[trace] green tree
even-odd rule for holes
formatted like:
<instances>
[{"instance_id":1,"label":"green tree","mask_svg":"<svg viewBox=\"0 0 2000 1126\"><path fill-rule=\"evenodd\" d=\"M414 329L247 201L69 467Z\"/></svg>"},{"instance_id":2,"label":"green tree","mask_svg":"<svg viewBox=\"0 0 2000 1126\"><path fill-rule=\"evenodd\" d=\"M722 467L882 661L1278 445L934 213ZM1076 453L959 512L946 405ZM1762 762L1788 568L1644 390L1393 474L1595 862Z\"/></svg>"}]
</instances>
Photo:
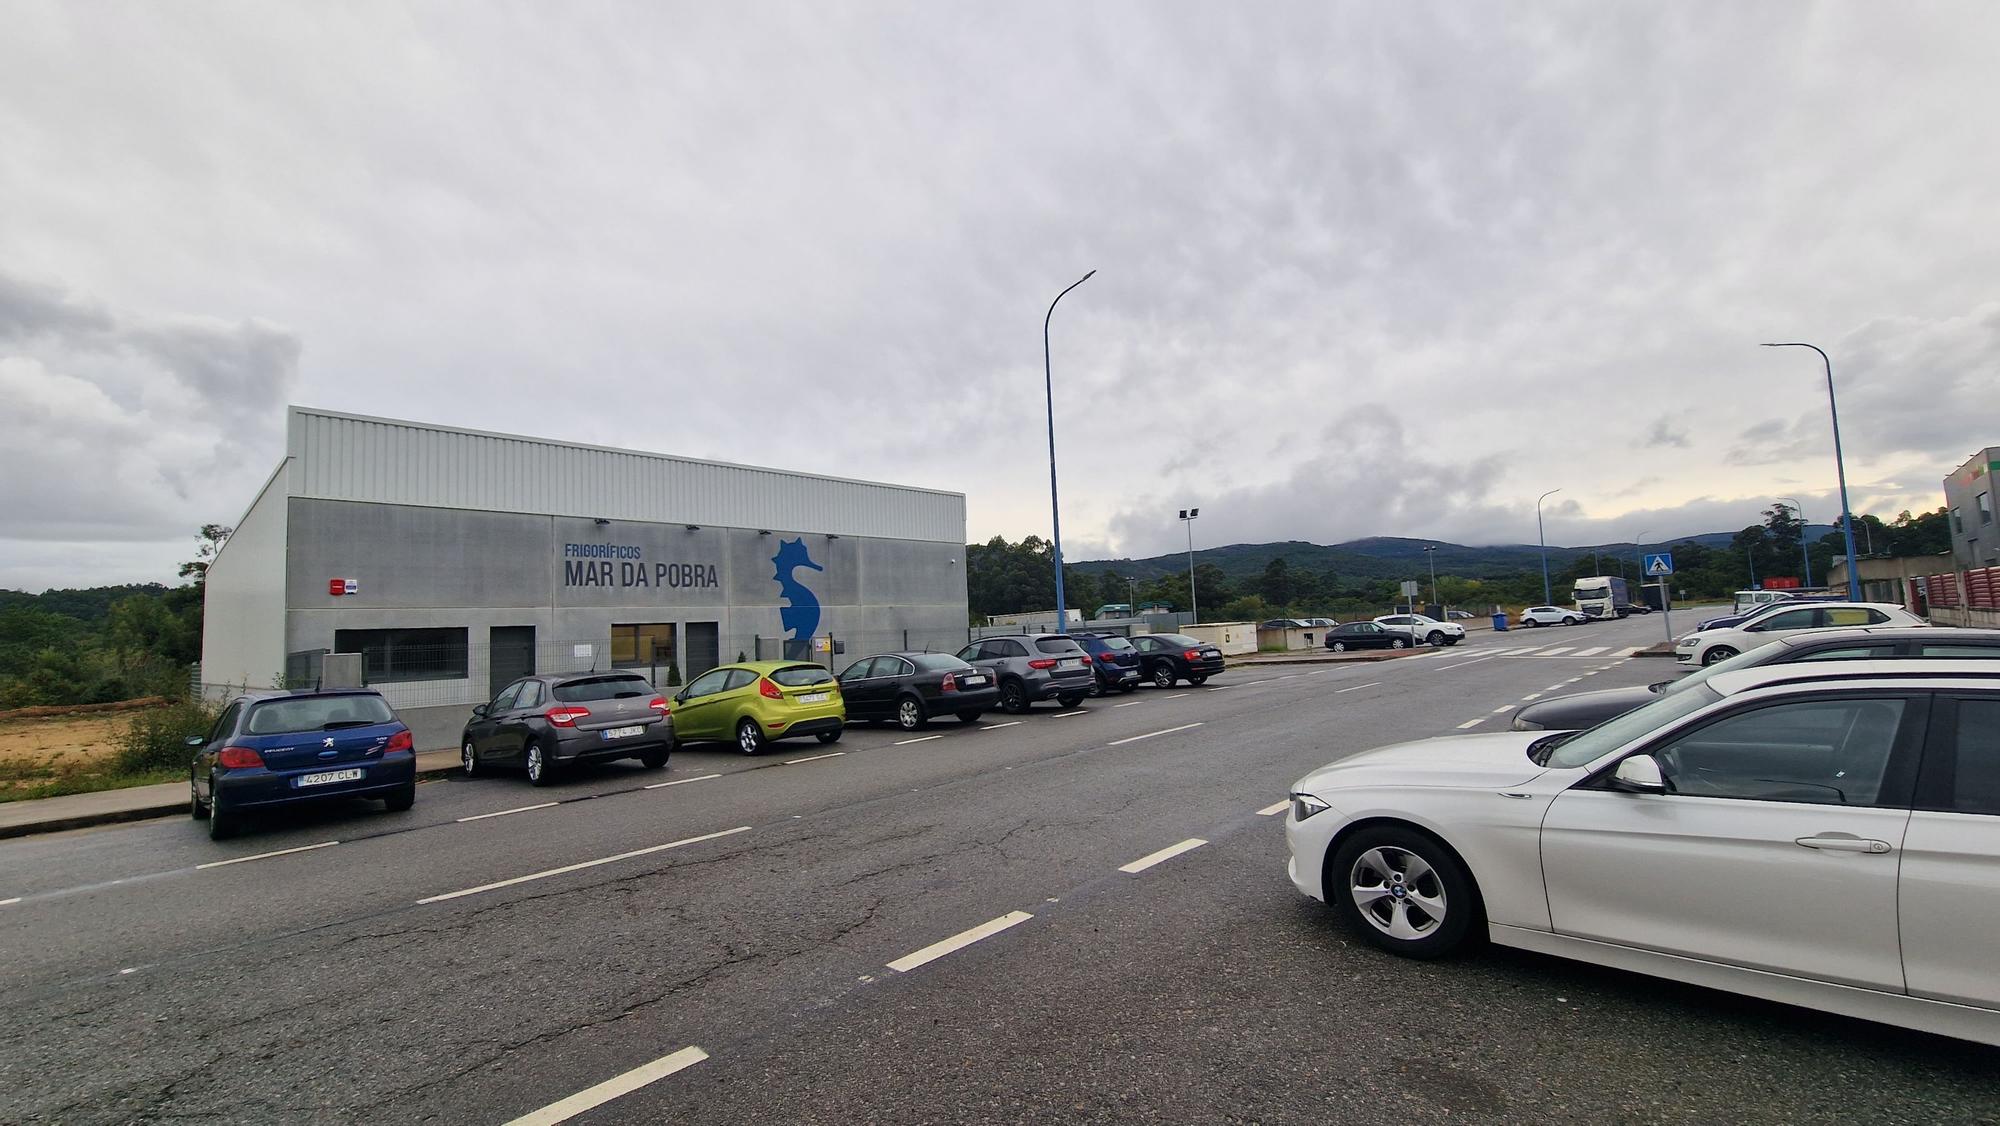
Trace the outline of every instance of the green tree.
<instances>
[{"instance_id":1,"label":"green tree","mask_svg":"<svg viewBox=\"0 0 2000 1126\"><path fill-rule=\"evenodd\" d=\"M207 572L213 560L234 530L231 526L210 523L202 525L197 534L197 549L196 558L182 563L178 570L179 577L192 580L197 587L204 585Z\"/></svg>"},{"instance_id":2,"label":"green tree","mask_svg":"<svg viewBox=\"0 0 2000 1126\"><path fill-rule=\"evenodd\" d=\"M1272 607L1282 609L1290 606L1295 598L1293 576L1289 563L1280 555L1271 559L1253 588L1256 594Z\"/></svg>"}]
</instances>

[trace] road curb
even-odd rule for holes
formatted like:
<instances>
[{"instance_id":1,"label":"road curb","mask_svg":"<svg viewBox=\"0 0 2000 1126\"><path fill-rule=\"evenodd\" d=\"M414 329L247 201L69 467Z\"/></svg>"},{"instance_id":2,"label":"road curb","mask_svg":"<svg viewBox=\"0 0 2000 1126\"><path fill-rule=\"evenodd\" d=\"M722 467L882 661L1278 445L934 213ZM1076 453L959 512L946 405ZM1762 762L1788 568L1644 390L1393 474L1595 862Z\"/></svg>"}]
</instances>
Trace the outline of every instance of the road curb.
<instances>
[{"instance_id":1,"label":"road curb","mask_svg":"<svg viewBox=\"0 0 2000 1126\"><path fill-rule=\"evenodd\" d=\"M187 812L188 804L184 798L170 803L153 803L131 807L49 817L43 820L0 826L0 840L39 835L95 826L153 819ZM416 775L419 780L455 773L463 769L457 762L446 765L418 768ZM98 791L104 793L117 791Z\"/></svg>"}]
</instances>

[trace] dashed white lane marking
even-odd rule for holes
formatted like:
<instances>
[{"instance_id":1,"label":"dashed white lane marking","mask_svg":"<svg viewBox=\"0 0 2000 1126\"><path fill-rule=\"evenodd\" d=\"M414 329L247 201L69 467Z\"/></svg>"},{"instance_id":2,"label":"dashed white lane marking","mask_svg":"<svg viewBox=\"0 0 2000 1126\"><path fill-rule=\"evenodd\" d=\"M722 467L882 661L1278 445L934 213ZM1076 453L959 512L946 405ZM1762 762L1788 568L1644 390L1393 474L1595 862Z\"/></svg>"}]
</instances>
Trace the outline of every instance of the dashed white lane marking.
<instances>
[{"instance_id":1,"label":"dashed white lane marking","mask_svg":"<svg viewBox=\"0 0 2000 1126\"><path fill-rule=\"evenodd\" d=\"M643 788L647 790L674 786L722 777L718 772L704 775L651 784Z\"/></svg>"},{"instance_id":2,"label":"dashed white lane marking","mask_svg":"<svg viewBox=\"0 0 2000 1126\"><path fill-rule=\"evenodd\" d=\"M1462 730L1477 726L1485 721L1485 716L1457 725L1457 729Z\"/></svg>"},{"instance_id":3,"label":"dashed white lane marking","mask_svg":"<svg viewBox=\"0 0 2000 1126\"><path fill-rule=\"evenodd\" d=\"M1182 854L1203 846L1209 842L1200 838L1191 838L1120 866L1118 871L1130 874L1136 874Z\"/></svg>"},{"instance_id":4,"label":"dashed white lane marking","mask_svg":"<svg viewBox=\"0 0 2000 1126\"><path fill-rule=\"evenodd\" d=\"M1239 685L1220 685L1218 686L1208 686L1207 690L1211 692L1225 690ZM1263 681L1249 682L1252 684L1263 683Z\"/></svg>"},{"instance_id":5,"label":"dashed white lane marking","mask_svg":"<svg viewBox=\"0 0 2000 1126\"><path fill-rule=\"evenodd\" d=\"M1116 746L1164 735L1183 731L1202 726L1203 722L1197 722L1176 727L1110 742L1106 746Z\"/></svg>"},{"instance_id":6,"label":"dashed white lane marking","mask_svg":"<svg viewBox=\"0 0 2000 1126\"><path fill-rule=\"evenodd\" d=\"M1277 802L1256 812L1260 816L1270 816L1287 811L1290 805L1290 800Z\"/></svg>"},{"instance_id":7,"label":"dashed white lane marking","mask_svg":"<svg viewBox=\"0 0 2000 1126\"><path fill-rule=\"evenodd\" d=\"M1369 683L1358 685L1336 690L1336 694L1346 693L1372 687L1379 686L1381 682L1369 682Z\"/></svg>"},{"instance_id":8,"label":"dashed white lane marking","mask_svg":"<svg viewBox=\"0 0 2000 1126\"><path fill-rule=\"evenodd\" d=\"M896 741L891 745L899 746L930 741L944 738L943 734L935 734L916 738ZM797 761L811 761L809 760L794 760Z\"/></svg>"},{"instance_id":9,"label":"dashed white lane marking","mask_svg":"<svg viewBox=\"0 0 2000 1126\"><path fill-rule=\"evenodd\" d=\"M1560 690L1567 682L1560 682L1546 687L1543 691L1546 692Z\"/></svg>"},{"instance_id":10,"label":"dashed white lane marking","mask_svg":"<svg viewBox=\"0 0 2000 1126\"><path fill-rule=\"evenodd\" d=\"M331 847L342 843L334 840L279 850L226 860L203 863L195 866L197 870L215 868Z\"/></svg>"},{"instance_id":11,"label":"dashed white lane marking","mask_svg":"<svg viewBox=\"0 0 2000 1126\"><path fill-rule=\"evenodd\" d=\"M1604 653L1608 651L1609 647L1604 646L1579 649L1574 656L1581 657L1588 657Z\"/></svg>"},{"instance_id":12,"label":"dashed white lane marking","mask_svg":"<svg viewBox=\"0 0 2000 1126\"><path fill-rule=\"evenodd\" d=\"M1030 913L1017 910L920 949L887 964L888 968L900 973L909 971L971 945L1033 918Z\"/></svg>"},{"instance_id":13,"label":"dashed white lane marking","mask_svg":"<svg viewBox=\"0 0 2000 1126\"><path fill-rule=\"evenodd\" d=\"M843 756L847 752L831 752L790 760L784 760L782 764L791 765Z\"/></svg>"},{"instance_id":14,"label":"dashed white lane marking","mask_svg":"<svg viewBox=\"0 0 2000 1126\"><path fill-rule=\"evenodd\" d=\"M420 899L417 903L423 905L440 902L573 872L750 831L751 826L741 826L735 828L635 850L469 888Z\"/></svg>"},{"instance_id":15,"label":"dashed white lane marking","mask_svg":"<svg viewBox=\"0 0 2000 1126\"><path fill-rule=\"evenodd\" d=\"M553 807L561 803L552 801L550 802L463 817L455 819L457 823L462 823Z\"/></svg>"},{"instance_id":16,"label":"dashed white lane marking","mask_svg":"<svg viewBox=\"0 0 2000 1126\"><path fill-rule=\"evenodd\" d=\"M1007 722L980 726L977 730L987 731L1005 728L1019 725L1024 721L1009 721Z\"/></svg>"},{"instance_id":17,"label":"dashed white lane marking","mask_svg":"<svg viewBox=\"0 0 2000 1126\"><path fill-rule=\"evenodd\" d=\"M1523 702L1530 701L1540 698L1544 693L1541 692L1527 694L1522 698Z\"/></svg>"},{"instance_id":18,"label":"dashed white lane marking","mask_svg":"<svg viewBox=\"0 0 2000 1126\"><path fill-rule=\"evenodd\" d=\"M1515 709L1516 705L1513 704L1507 704L1493 710L1492 714L1503 714Z\"/></svg>"},{"instance_id":19,"label":"dashed white lane marking","mask_svg":"<svg viewBox=\"0 0 2000 1126\"><path fill-rule=\"evenodd\" d=\"M1050 718L1068 718L1081 715L1089 714L1087 710L1077 710L1075 711L1058 713Z\"/></svg>"},{"instance_id":20,"label":"dashed white lane marking","mask_svg":"<svg viewBox=\"0 0 2000 1126\"><path fill-rule=\"evenodd\" d=\"M23 897L15 896L7 899L0 899L0 906L9 906L20 903Z\"/></svg>"},{"instance_id":21,"label":"dashed white lane marking","mask_svg":"<svg viewBox=\"0 0 2000 1126\"><path fill-rule=\"evenodd\" d=\"M1583 678L1579 677L1573 677L1561 682L1565 685L1577 683Z\"/></svg>"},{"instance_id":22,"label":"dashed white lane marking","mask_svg":"<svg viewBox=\"0 0 2000 1126\"><path fill-rule=\"evenodd\" d=\"M1323 675L1327 670L1314 670L1302 675L1313 676Z\"/></svg>"},{"instance_id":23,"label":"dashed white lane marking","mask_svg":"<svg viewBox=\"0 0 2000 1126\"><path fill-rule=\"evenodd\" d=\"M1190 694L1187 692L1179 692L1174 694L1162 697L1163 700L1171 700L1183 698Z\"/></svg>"},{"instance_id":24,"label":"dashed white lane marking","mask_svg":"<svg viewBox=\"0 0 2000 1126\"><path fill-rule=\"evenodd\" d=\"M1274 681L1280 681L1298 678L1301 674L1288 674L1270 679Z\"/></svg>"},{"instance_id":25,"label":"dashed white lane marking","mask_svg":"<svg viewBox=\"0 0 2000 1126\"><path fill-rule=\"evenodd\" d=\"M1120 708L1134 706L1144 702L1135 700L1112 705L1115 708Z\"/></svg>"},{"instance_id":26,"label":"dashed white lane marking","mask_svg":"<svg viewBox=\"0 0 2000 1126\"><path fill-rule=\"evenodd\" d=\"M667 1077L710 1057L702 1048L690 1046L626 1072L509 1122L506 1126L552 1126Z\"/></svg>"}]
</instances>

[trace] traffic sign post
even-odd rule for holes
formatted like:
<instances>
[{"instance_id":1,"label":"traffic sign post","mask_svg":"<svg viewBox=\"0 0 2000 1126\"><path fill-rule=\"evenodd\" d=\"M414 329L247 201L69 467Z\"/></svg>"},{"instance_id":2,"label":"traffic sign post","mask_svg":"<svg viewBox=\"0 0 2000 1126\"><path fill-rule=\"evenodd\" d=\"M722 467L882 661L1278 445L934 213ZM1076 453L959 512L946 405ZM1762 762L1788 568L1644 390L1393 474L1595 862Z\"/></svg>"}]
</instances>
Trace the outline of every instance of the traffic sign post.
<instances>
[{"instance_id":1,"label":"traffic sign post","mask_svg":"<svg viewBox=\"0 0 2000 1126\"><path fill-rule=\"evenodd\" d=\"M1674 573L1674 564L1671 552L1662 552L1644 555L1644 576L1657 579L1663 623L1667 642L1671 645L1673 638L1669 606L1669 594L1665 580Z\"/></svg>"}]
</instances>

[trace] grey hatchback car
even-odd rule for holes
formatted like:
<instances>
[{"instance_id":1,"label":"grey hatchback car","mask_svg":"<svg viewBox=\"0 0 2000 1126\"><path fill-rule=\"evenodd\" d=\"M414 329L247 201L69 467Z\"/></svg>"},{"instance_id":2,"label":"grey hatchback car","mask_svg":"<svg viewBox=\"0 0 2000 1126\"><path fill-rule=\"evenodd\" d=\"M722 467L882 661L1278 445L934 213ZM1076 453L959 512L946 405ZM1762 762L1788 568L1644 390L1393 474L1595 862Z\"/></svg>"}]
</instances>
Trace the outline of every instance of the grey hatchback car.
<instances>
[{"instance_id":1,"label":"grey hatchback car","mask_svg":"<svg viewBox=\"0 0 2000 1126\"><path fill-rule=\"evenodd\" d=\"M1095 676L1089 655L1074 638L1059 633L989 638L969 644L955 654L959 659L992 672L998 683L1000 708L1010 714L1022 714L1036 701L1054 697L1063 708L1075 708L1091 691Z\"/></svg>"},{"instance_id":2,"label":"grey hatchback car","mask_svg":"<svg viewBox=\"0 0 2000 1126\"><path fill-rule=\"evenodd\" d=\"M476 706L462 734L461 762L466 775L476 775L491 765L520 766L534 785L547 785L564 766L637 757L649 770L666 766L674 743L671 705L646 679L634 673L613 671L563 675L543 674L522 678L504 688L491 703Z\"/></svg>"}]
</instances>

